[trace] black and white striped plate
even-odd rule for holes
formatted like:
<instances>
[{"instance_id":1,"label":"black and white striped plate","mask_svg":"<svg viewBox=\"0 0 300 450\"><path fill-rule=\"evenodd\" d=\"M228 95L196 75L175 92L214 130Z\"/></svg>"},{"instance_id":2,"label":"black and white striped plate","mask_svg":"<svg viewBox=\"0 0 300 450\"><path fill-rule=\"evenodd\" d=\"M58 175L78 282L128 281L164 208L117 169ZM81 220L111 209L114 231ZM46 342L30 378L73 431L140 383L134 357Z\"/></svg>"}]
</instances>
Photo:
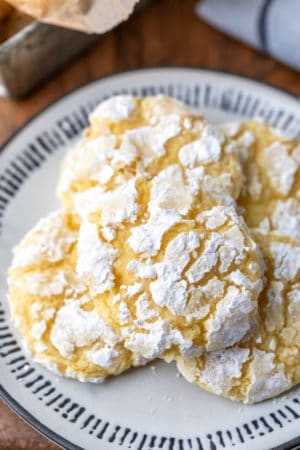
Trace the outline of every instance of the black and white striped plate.
<instances>
[{"instance_id":1,"label":"black and white striped plate","mask_svg":"<svg viewBox=\"0 0 300 450\"><path fill-rule=\"evenodd\" d=\"M11 249L28 229L41 217L57 206L55 190L60 163L66 149L86 125L89 112L101 100L116 93L129 93L140 95L163 93L175 96L197 107L216 122L240 118L259 116L288 131L300 133L300 103L290 95L265 85L236 76L203 70L178 68L164 68L137 71L116 75L96 81L68 95L46 109L23 128L5 145L0 157L0 368L1 394L14 410L37 429L67 449L106 449L127 448L137 449L212 450L232 448L242 449L291 449L300 443L300 390L296 389L277 399L246 407L206 393L177 376L175 366L160 363L127 373L100 385L85 384L56 377L31 361L21 348L19 338L10 322L8 307L6 300L6 272L11 260Z\"/></svg>"}]
</instances>

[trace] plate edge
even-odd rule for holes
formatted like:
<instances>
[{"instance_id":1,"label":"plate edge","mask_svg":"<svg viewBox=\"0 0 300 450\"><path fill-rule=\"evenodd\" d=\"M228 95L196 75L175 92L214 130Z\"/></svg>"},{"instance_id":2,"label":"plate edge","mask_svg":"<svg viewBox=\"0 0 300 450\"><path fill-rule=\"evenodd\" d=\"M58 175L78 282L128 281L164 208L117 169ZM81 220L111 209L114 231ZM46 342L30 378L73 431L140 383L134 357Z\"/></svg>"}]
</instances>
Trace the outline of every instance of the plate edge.
<instances>
[{"instance_id":1,"label":"plate edge","mask_svg":"<svg viewBox=\"0 0 300 450\"><path fill-rule=\"evenodd\" d=\"M14 412L29 426L54 443L58 445L62 448L68 450L84 450L83 448L78 446L70 441L62 437L50 429L36 418L24 408L4 389L2 385L0 385L0 399Z\"/></svg>"},{"instance_id":2,"label":"plate edge","mask_svg":"<svg viewBox=\"0 0 300 450\"><path fill-rule=\"evenodd\" d=\"M293 100L297 101L299 97L288 90L277 86L269 82L235 72L218 69L209 68L200 66L194 66L166 65L164 66L150 66L125 70L117 71L110 74L97 77L96 78L78 85L66 93L56 98L38 111L28 120L11 134L0 146L0 154L2 154L6 146L24 130L28 125L53 106L77 92L95 83L111 78L136 72L146 72L150 70L187 70L194 71L211 72L216 74L227 75L237 78L240 78L260 84L273 89L288 96Z\"/></svg>"}]
</instances>

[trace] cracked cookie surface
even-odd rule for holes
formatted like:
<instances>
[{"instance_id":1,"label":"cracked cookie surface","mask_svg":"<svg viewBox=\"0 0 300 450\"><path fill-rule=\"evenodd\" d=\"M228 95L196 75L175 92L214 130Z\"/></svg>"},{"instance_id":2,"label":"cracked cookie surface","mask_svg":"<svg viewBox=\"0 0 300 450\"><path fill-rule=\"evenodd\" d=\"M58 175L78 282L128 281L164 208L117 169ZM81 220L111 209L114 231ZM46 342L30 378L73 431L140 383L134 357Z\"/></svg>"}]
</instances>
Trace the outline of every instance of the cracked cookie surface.
<instances>
[{"instance_id":1,"label":"cracked cookie surface","mask_svg":"<svg viewBox=\"0 0 300 450\"><path fill-rule=\"evenodd\" d=\"M76 258L76 244L78 236L78 230L70 218L61 211L57 211L43 219L29 232L14 250L14 257L9 273L9 299L13 320L21 335L25 347L32 355L34 359L55 373L83 381L99 382L109 375L117 375L135 364L133 356L122 344L122 340L115 330L100 316L95 307L94 300L83 281L79 278L74 269L74 262Z\"/></svg>"},{"instance_id":2,"label":"cracked cookie surface","mask_svg":"<svg viewBox=\"0 0 300 450\"><path fill-rule=\"evenodd\" d=\"M259 317L258 322L253 324L251 332L241 343L229 348L216 352L207 353L199 358L181 359L178 363L179 370L188 380L196 383L201 387L213 393L246 403L255 403L275 396L285 391L300 382L300 243L281 236L274 232L266 234L262 232L255 232L254 236L261 246L267 265L266 276L267 282L259 301Z\"/></svg>"},{"instance_id":3,"label":"cracked cookie surface","mask_svg":"<svg viewBox=\"0 0 300 450\"><path fill-rule=\"evenodd\" d=\"M258 293L262 289L260 255L242 218L237 215L233 205L241 190L242 182L240 163L235 152L225 150L230 141L220 130L176 100L161 96L142 99L126 96L112 98L99 105L91 116L91 125L82 141L67 154L62 170L58 191L65 209L72 213L80 225L78 248L77 272L84 278L92 293L99 296L98 307L104 317L118 328L126 347L147 360L163 356L169 360L179 354L201 354L205 349L214 350L226 347L238 341L247 333L251 319L256 314Z\"/></svg>"},{"instance_id":4,"label":"cracked cookie surface","mask_svg":"<svg viewBox=\"0 0 300 450\"><path fill-rule=\"evenodd\" d=\"M300 252L299 229L300 220L299 179L299 140L285 137L281 132L263 123L254 121L235 124L225 127L225 132L234 138L229 147L240 155L245 173L245 185L238 200L239 204L243 211L248 225L255 227L254 236L262 250L266 265L266 285L259 299L259 322L253 325L252 333L240 344L218 352L207 353L199 358L178 360L179 371L188 379L197 383L201 387L213 393L248 403L254 403L277 395L300 382Z\"/></svg>"}]
</instances>

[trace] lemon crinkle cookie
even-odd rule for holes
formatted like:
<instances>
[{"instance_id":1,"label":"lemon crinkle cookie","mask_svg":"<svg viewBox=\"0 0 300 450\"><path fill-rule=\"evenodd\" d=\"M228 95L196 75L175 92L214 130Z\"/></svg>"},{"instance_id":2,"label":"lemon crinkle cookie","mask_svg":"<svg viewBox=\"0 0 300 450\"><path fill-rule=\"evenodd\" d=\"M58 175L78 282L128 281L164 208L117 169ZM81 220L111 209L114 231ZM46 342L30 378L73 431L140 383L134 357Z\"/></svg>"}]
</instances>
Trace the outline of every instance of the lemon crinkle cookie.
<instances>
[{"instance_id":1,"label":"lemon crinkle cookie","mask_svg":"<svg viewBox=\"0 0 300 450\"><path fill-rule=\"evenodd\" d=\"M190 380L194 381L202 387L214 393L247 403L252 403L275 396L300 382L300 282L300 253L299 240L300 210L299 141L285 136L279 131L260 121L249 121L224 127L225 133L233 139L229 145L231 151L237 151L241 159L245 175L245 184L238 201L249 226L256 227L255 238L260 244L267 268L266 277L267 284L259 299L259 321L249 338L240 345L218 352L211 352L198 359L181 359L178 363L179 370Z\"/></svg>"},{"instance_id":2,"label":"lemon crinkle cookie","mask_svg":"<svg viewBox=\"0 0 300 450\"><path fill-rule=\"evenodd\" d=\"M142 99L129 96L113 97L99 105L91 116L91 125L80 144L69 152L64 162L58 190L65 209L71 213L79 226L76 269L78 276L85 282L93 296L97 296L97 309L100 315L115 327L124 340L124 345L137 356L149 360L156 357L174 358L178 355L198 355L206 349L215 350L237 343L247 332L257 309L256 301L262 286L262 271L260 254L244 222L237 214L233 205L240 192L242 179L240 165L235 152L225 151L229 141L222 132L176 100L161 96Z\"/></svg>"},{"instance_id":3,"label":"lemon crinkle cookie","mask_svg":"<svg viewBox=\"0 0 300 450\"><path fill-rule=\"evenodd\" d=\"M229 348L220 351L207 353L199 358L183 358L178 361L178 367L180 371L188 380L213 393L246 403L255 403L275 396L289 389L300 382L300 242L279 235L275 232L255 232L254 236L260 245L267 263L266 280L266 285L259 302L259 318L258 323L254 323L251 332L241 343Z\"/></svg>"},{"instance_id":4,"label":"lemon crinkle cookie","mask_svg":"<svg viewBox=\"0 0 300 450\"><path fill-rule=\"evenodd\" d=\"M179 164L184 171L192 192L196 195L199 190L208 191L219 200L238 196L242 186L241 168L238 159L232 154L223 152L226 142L224 134L182 103L166 96L148 97L143 99L130 96L116 96L100 104L90 116L90 126L85 132L85 137L69 151L64 161L58 185L59 196L65 208L73 210L77 194L95 188L91 192L102 193L101 201L103 197L108 200L108 195L117 197L120 191L115 190L134 177L151 179L163 170ZM106 198L103 192L107 192Z\"/></svg>"},{"instance_id":5,"label":"lemon crinkle cookie","mask_svg":"<svg viewBox=\"0 0 300 450\"><path fill-rule=\"evenodd\" d=\"M9 299L14 323L19 330L24 344L35 360L56 373L84 381L102 381L107 375L116 375L135 364L133 356L123 345L122 340L113 327L104 320L96 310L93 297L75 271L77 238L78 232L70 218L60 210L39 221L35 228L27 234L20 244L15 248L13 261L9 273Z\"/></svg>"}]
</instances>

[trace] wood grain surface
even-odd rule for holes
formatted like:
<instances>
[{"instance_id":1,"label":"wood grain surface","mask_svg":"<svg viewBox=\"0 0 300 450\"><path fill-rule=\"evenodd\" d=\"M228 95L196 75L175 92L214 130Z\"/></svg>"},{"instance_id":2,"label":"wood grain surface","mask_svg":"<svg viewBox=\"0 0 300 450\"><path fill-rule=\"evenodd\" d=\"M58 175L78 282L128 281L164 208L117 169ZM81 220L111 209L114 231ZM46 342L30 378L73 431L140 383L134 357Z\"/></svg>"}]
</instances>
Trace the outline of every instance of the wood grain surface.
<instances>
[{"instance_id":1,"label":"wood grain surface","mask_svg":"<svg viewBox=\"0 0 300 450\"><path fill-rule=\"evenodd\" d=\"M271 83L300 96L300 75L268 57L218 32L198 19L194 12L196 0L155 0L152 5L113 31L100 38L97 44L41 87L36 92L26 99L16 102L0 98L0 143L4 142L13 132L21 126L33 115L62 95L73 89L98 77L119 71L150 66L173 65L184 65L217 69L238 73ZM0 402L0 450L37 450L42 449L53 450L59 448L34 431L13 413L7 406Z\"/></svg>"}]
</instances>

